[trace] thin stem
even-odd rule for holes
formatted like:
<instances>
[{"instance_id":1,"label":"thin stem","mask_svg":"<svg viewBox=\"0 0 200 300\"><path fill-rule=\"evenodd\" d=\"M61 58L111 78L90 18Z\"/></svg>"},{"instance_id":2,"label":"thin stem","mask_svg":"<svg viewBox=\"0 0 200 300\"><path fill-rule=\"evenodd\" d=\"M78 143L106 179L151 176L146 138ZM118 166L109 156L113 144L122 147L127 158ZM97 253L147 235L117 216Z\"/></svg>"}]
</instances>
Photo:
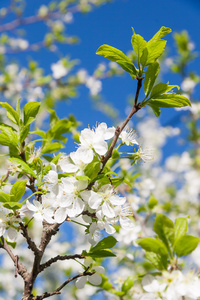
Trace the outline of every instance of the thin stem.
<instances>
[{"instance_id":1,"label":"thin stem","mask_svg":"<svg viewBox=\"0 0 200 300\"><path fill-rule=\"evenodd\" d=\"M137 103L139 95L140 90L142 86L142 82L143 78L138 78L137 81L138 79L136 94L134 104L131 111L123 123L121 127L119 126L116 127L115 134L114 138L108 151L106 155L103 160L102 165L102 167L100 173L101 173L104 167L109 159L112 155L113 150L116 144L120 134L125 127L128 123L134 114L140 109L141 109L140 103Z\"/></svg>"},{"instance_id":2,"label":"thin stem","mask_svg":"<svg viewBox=\"0 0 200 300\"><path fill-rule=\"evenodd\" d=\"M17 272L25 281L28 275L28 273L24 265L18 261L18 256L15 256L9 246L5 240L3 236L1 236L2 244L1 243L1 248L3 248L8 254L14 263L15 267L15 277L17 276Z\"/></svg>"},{"instance_id":3,"label":"thin stem","mask_svg":"<svg viewBox=\"0 0 200 300\"><path fill-rule=\"evenodd\" d=\"M74 280L80 277L85 276L90 276L94 274L96 272L87 272L87 270L85 271L84 272L73 277L68 279L61 285L55 290L52 292L47 293L49 292L47 292L40 296L33 297L32 300L41 300L45 298L47 298L51 296L60 294L61 293L60 291L68 284Z\"/></svg>"},{"instance_id":4,"label":"thin stem","mask_svg":"<svg viewBox=\"0 0 200 300\"><path fill-rule=\"evenodd\" d=\"M62 255L58 255L55 257L50 259L46 262L45 263L40 265L40 272L41 272L45 269L50 266L54 263L58 261L74 259L74 260L78 258L79 259L84 259L85 257L80 254L76 254L74 255L66 255L60 256Z\"/></svg>"}]
</instances>

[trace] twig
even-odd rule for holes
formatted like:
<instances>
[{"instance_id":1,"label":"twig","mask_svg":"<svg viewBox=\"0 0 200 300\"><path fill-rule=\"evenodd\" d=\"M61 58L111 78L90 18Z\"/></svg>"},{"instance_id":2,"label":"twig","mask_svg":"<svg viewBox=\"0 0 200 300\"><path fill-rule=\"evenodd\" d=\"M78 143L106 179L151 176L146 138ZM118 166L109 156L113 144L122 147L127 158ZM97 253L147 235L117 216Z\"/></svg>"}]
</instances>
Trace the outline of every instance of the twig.
<instances>
[{"instance_id":1,"label":"twig","mask_svg":"<svg viewBox=\"0 0 200 300\"><path fill-rule=\"evenodd\" d=\"M72 281L78 278L84 276L88 276L86 275L90 276L94 274L96 272L87 272L87 270L82 273L71 278L70 278L67 280L55 290L51 292L46 292L40 296L33 297L32 300L41 300L45 298L47 298L51 296L60 294L61 293L60 291L68 284Z\"/></svg>"},{"instance_id":2,"label":"twig","mask_svg":"<svg viewBox=\"0 0 200 300\"><path fill-rule=\"evenodd\" d=\"M18 261L18 256L15 256L8 245L3 236L1 237L2 243L1 248L2 248L7 252L14 263L15 267L15 277L17 277L17 272L25 281L28 275L28 273L24 265Z\"/></svg>"},{"instance_id":3,"label":"twig","mask_svg":"<svg viewBox=\"0 0 200 300\"><path fill-rule=\"evenodd\" d=\"M25 226L21 221L19 224L20 226L21 231L22 229L22 234L25 238L27 242L28 246L28 248L32 250L36 256L39 252L39 250L34 242L34 240L33 242L28 234L27 227L28 226Z\"/></svg>"},{"instance_id":4,"label":"twig","mask_svg":"<svg viewBox=\"0 0 200 300\"><path fill-rule=\"evenodd\" d=\"M62 260L77 259L77 258L80 259L84 259L85 257L80 254L77 254L73 255L66 255L60 256L62 255L58 255L55 257L50 259L46 262L40 265L39 270L39 272L41 272L46 268L50 266L54 263L61 260L62 262Z\"/></svg>"},{"instance_id":5,"label":"twig","mask_svg":"<svg viewBox=\"0 0 200 300\"><path fill-rule=\"evenodd\" d=\"M9 175L11 172L12 171L8 170L6 176L5 174L1 181L4 182L8 179Z\"/></svg>"},{"instance_id":6,"label":"twig","mask_svg":"<svg viewBox=\"0 0 200 300\"><path fill-rule=\"evenodd\" d=\"M117 126L115 131L115 135L111 145L106 155L103 160L102 165L102 167L100 173L101 173L105 165L109 159L112 155L113 150L116 144L120 134L125 127L128 123L134 114L140 109L141 109L140 103L137 103L139 95L140 90L142 86L142 82L143 78L138 78L137 81L138 79L137 89L134 104L131 111L124 122L123 123L121 127Z\"/></svg>"}]
</instances>

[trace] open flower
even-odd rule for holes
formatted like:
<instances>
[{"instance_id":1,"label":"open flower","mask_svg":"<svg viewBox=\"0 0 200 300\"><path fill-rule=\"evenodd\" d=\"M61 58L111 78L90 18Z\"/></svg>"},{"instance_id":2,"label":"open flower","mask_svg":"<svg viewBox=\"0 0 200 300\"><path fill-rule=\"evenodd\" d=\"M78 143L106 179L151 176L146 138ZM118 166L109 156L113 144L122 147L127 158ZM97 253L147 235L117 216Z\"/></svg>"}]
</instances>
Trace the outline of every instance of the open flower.
<instances>
[{"instance_id":1,"label":"open flower","mask_svg":"<svg viewBox=\"0 0 200 300\"><path fill-rule=\"evenodd\" d=\"M132 129L128 130L124 130L120 133L119 138L122 139L122 143L126 144L127 146L135 144L138 145L138 143L136 139L137 136L134 130Z\"/></svg>"},{"instance_id":2,"label":"open flower","mask_svg":"<svg viewBox=\"0 0 200 300\"><path fill-rule=\"evenodd\" d=\"M98 127L92 130L87 128L81 131L80 140L80 147L81 151L84 151L83 162L88 163L92 161L94 156L94 150L97 154L101 155L105 155L108 149L108 144L104 141L113 137L114 135L115 129L114 127L108 128L107 127L106 123L102 123L98 125Z\"/></svg>"}]
</instances>

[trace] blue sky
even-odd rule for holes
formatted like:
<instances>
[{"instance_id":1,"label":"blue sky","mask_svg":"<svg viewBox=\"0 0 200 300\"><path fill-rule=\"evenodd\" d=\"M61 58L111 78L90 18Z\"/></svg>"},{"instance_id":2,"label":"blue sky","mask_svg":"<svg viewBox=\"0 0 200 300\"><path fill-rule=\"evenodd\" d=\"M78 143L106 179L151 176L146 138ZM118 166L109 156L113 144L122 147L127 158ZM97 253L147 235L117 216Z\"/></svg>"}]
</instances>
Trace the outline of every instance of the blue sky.
<instances>
[{"instance_id":1,"label":"blue sky","mask_svg":"<svg viewBox=\"0 0 200 300\"><path fill-rule=\"evenodd\" d=\"M104 58L95 54L99 46L103 44L108 44L120 49L125 53L131 49L131 43L132 27L147 40L151 38L159 29L162 26L170 27L173 32L187 30L192 40L196 46L196 51L200 51L200 41L199 37L200 21L200 0L145 0L116 0L97 8L95 8L93 12L88 14L74 14L74 23L67 25L67 32L72 35L76 35L80 37L80 43L73 46L69 46L65 45L61 46L61 50L64 55L69 54L72 59L80 58L81 62L80 67L88 69L91 74L94 71L97 65L102 62L108 62ZM58 112L61 118L72 112L77 116L77 119L82 121L82 127L90 125L91 127L97 123L105 121L111 124L111 121L101 112L94 111L94 106L90 100L87 89L81 88L79 98L72 100L70 104L60 103ZM102 94L103 98L119 109L122 118L125 118L125 109L128 95L134 95L136 87L136 82L131 79L129 75L104 80ZM42 67L48 72L50 71L50 65L59 59L56 55L45 50L42 50L37 53L27 53L27 57L30 56L37 59ZM27 38L33 42L39 41L42 37L46 27L39 23L29 27ZM50 0L27 0L27 4L26 14L31 15L36 11L41 4L48 4ZM169 110L162 110L161 117L161 122L164 124L170 122L172 116L176 116L178 113L171 109L169 114ZM165 74L163 81L172 84L180 84L181 80L177 75ZM170 56L175 55L173 33L166 36ZM190 70L200 70L200 61L198 57L191 65ZM26 64L28 60L24 54L20 54L19 57L22 64ZM196 86L196 95L198 96L200 89ZM3 0L1 6L6 5L7 1Z\"/></svg>"}]
</instances>

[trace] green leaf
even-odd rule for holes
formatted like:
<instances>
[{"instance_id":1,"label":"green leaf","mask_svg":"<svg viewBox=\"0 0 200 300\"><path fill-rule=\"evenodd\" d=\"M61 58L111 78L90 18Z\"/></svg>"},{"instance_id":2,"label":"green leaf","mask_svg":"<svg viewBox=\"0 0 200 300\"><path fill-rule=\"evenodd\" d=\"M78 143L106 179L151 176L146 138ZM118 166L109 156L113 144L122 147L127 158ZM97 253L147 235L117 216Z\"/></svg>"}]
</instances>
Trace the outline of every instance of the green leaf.
<instances>
[{"instance_id":1,"label":"green leaf","mask_svg":"<svg viewBox=\"0 0 200 300\"><path fill-rule=\"evenodd\" d=\"M30 126L28 125L30 124L24 126L23 124L20 128L20 141L22 144L29 133Z\"/></svg>"},{"instance_id":2,"label":"green leaf","mask_svg":"<svg viewBox=\"0 0 200 300\"><path fill-rule=\"evenodd\" d=\"M127 72L131 74L131 75L136 77L138 74L138 70L137 70L132 62L122 61L123 60L119 60L115 62L117 63Z\"/></svg>"},{"instance_id":3,"label":"green leaf","mask_svg":"<svg viewBox=\"0 0 200 300\"><path fill-rule=\"evenodd\" d=\"M170 253L172 253L172 248L174 241L174 223L168 218L165 215L161 214L160 214L156 216L156 217L153 229L157 234L159 237L163 242L167 248Z\"/></svg>"},{"instance_id":4,"label":"green leaf","mask_svg":"<svg viewBox=\"0 0 200 300\"><path fill-rule=\"evenodd\" d=\"M134 276L128 276L128 277L124 282L122 286L121 290L126 293L133 287L134 283L134 282L136 279L136 277Z\"/></svg>"},{"instance_id":5,"label":"green leaf","mask_svg":"<svg viewBox=\"0 0 200 300\"><path fill-rule=\"evenodd\" d=\"M165 84L161 82L161 83L158 84L154 86L151 92L150 97L150 98L154 98L171 90L176 87L179 89L179 86L177 85L169 85L167 84L169 83Z\"/></svg>"},{"instance_id":6,"label":"green leaf","mask_svg":"<svg viewBox=\"0 0 200 300\"><path fill-rule=\"evenodd\" d=\"M181 237L177 241L175 245L174 250L178 257L181 257L189 254L195 250L199 243L200 239L196 237L189 235L185 235Z\"/></svg>"},{"instance_id":7,"label":"green leaf","mask_svg":"<svg viewBox=\"0 0 200 300\"><path fill-rule=\"evenodd\" d=\"M14 210L14 211L21 208L22 207L22 203L14 202L5 202L7 203L3 203L3 206L8 209Z\"/></svg>"},{"instance_id":8,"label":"green leaf","mask_svg":"<svg viewBox=\"0 0 200 300\"><path fill-rule=\"evenodd\" d=\"M133 48L140 62L140 57L142 56L143 52L143 51L147 45L147 43L144 39L143 37L138 34L133 34L131 41L132 45Z\"/></svg>"},{"instance_id":9,"label":"green leaf","mask_svg":"<svg viewBox=\"0 0 200 300\"><path fill-rule=\"evenodd\" d=\"M113 187L115 188L121 184L123 181L124 183L124 178L113 178L111 179Z\"/></svg>"},{"instance_id":10,"label":"green leaf","mask_svg":"<svg viewBox=\"0 0 200 300\"><path fill-rule=\"evenodd\" d=\"M155 63L150 64L147 69L145 76L144 84L144 88L146 99L150 93L152 89L156 79L158 75L160 70L160 66L158 62L153 62Z\"/></svg>"},{"instance_id":11,"label":"green leaf","mask_svg":"<svg viewBox=\"0 0 200 300\"><path fill-rule=\"evenodd\" d=\"M157 41L152 41L150 44L148 41L147 47L144 49L143 54L141 57L141 63L143 67L144 67L152 63L153 63L160 57L164 50L165 49L166 41L162 40L155 40Z\"/></svg>"},{"instance_id":12,"label":"green leaf","mask_svg":"<svg viewBox=\"0 0 200 300\"><path fill-rule=\"evenodd\" d=\"M159 107L158 106L151 103L150 104L146 104L150 107L151 107L156 117L159 117L161 113L161 111Z\"/></svg>"},{"instance_id":13,"label":"green leaf","mask_svg":"<svg viewBox=\"0 0 200 300\"><path fill-rule=\"evenodd\" d=\"M35 101L31 102L29 102L25 104L24 109L24 124L28 124L26 123L30 120L28 119L31 118L35 118L38 112L40 107L40 103ZM30 119L32 120L34 119Z\"/></svg>"},{"instance_id":14,"label":"green leaf","mask_svg":"<svg viewBox=\"0 0 200 300\"><path fill-rule=\"evenodd\" d=\"M11 142L6 135L2 134L0 134L0 144L4 146L10 146L12 143Z\"/></svg>"},{"instance_id":15,"label":"green leaf","mask_svg":"<svg viewBox=\"0 0 200 300\"><path fill-rule=\"evenodd\" d=\"M154 106L167 108L174 107L178 107L191 106L191 104L189 100L185 97L181 95L173 94L164 94L150 99L147 104L150 105L148 104L152 105L153 104Z\"/></svg>"},{"instance_id":16,"label":"green leaf","mask_svg":"<svg viewBox=\"0 0 200 300\"><path fill-rule=\"evenodd\" d=\"M78 176L76 176L76 179L80 181L88 181L91 179L89 177L82 175Z\"/></svg>"},{"instance_id":17,"label":"green leaf","mask_svg":"<svg viewBox=\"0 0 200 300\"><path fill-rule=\"evenodd\" d=\"M152 41L158 40L165 36L172 31L170 28L162 26L160 29L153 37L149 42Z\"/></svg>"},{"instance_id":18,"label":"green leaf","mask_svg":"<svg viewBox=\"0 0 200 300\"><path fill-rule=\"evenodd\" d=\"M164 27L161 27L159 31L154 35L152 39L148 41L146 46L143 51L143 55L141 57L141 63L143 66L144 67L152 63L153 63L160 57L164 50L165 49L166 41L160 39L163 37L170 32L171 32L171 29L163 26Z\"/></svg>"},{"instance_id":19,"label":"green leaf","mask_svg":"<svg viewBox=\"0 0 200 300\"><path fill-rule=\"evenodd\" d=\"M48 144L43 147L41 152L42 154L47 153L53 153L58 151L62 148L64 148L64 147L61 143L57 142L53 142L55 143Z\"/></svg>"},{"instance_id":20,"label":"green leaf","mask_svg":"<svg viewBox=\"0 0 200 300\"><path fill-rule=\"evenodd\" d=\"M26 163L20 159L18 158L13 157L8 160L20 167L22 171L30 175L35 178L37 178L33 170L29 167L27 163Z\"/></svg>"},{"instance_id":21,"label":"green leaf","mask_svg":"<svg viewBox=\"0 0 200 300\"><path fill-rule=\"evenodd\" d=\"M151 252L162 255L163 256L168 256L168 251L166 247L162 241L154 238L146 237L148 238L142 238L138 240L137 241L138 244L145 250L149 252Z\"/></svg>"},{"instance_id":22,"label":"green leaf","mask_svg":"<svg viewBox=\"0 0 200 300\"><path fill-rule=\"evenodd\" d=\"M183 236L186 235L188 226L188 218L177 218L175 221L174 229L175 235L175 242Z\"/></svg>"},{"instance_id":23,"label":"green leaf","mask_svg":"<svg viewBox=\"0 0 200 300\"><path fill-rule=\"evenodd\" d=\"M99 250L106 249L114 247L117 242L117 241L113 236L109 236L107 237L102 240L95 246L90 249L90 252L93 252Z\"/></svg>"},{"instance_id":24,"label":"green leaf","mask_svg":"<svg viewBox=\"0 0 200 300\"><path fill-rule=\"evenodd\" d=\"M0 105L7 110L7 116L13 123L18 124L19 124L20 115L12 108L12 106L5 102L0 102Z\"/></svg>"},{"instance_id":25,"label":"green leaf","mask_svg":"<svg viewBox=\"0 0 200 300\"><path fill-rule=\"evenodd\" d=\"M159 270L163 270L167 269L168 261L166 256L162 256L153 252L146 252L145 255L146 259L148 259L153 265L153 266Z\"/></svg>"},{"instance_id":26,"label":"green leaf","mask_svg":"<svg viewBox=\"0 0 200 300\"><path fill-rule=\"evenodd\" d=\"M27 180L21 181L23 180L20 180L16 182L12 187L10 192L11 200L12 201L17 202L21 199L24 194L26 190L26 186Z\"/></svg>"},{"instance_id":27,"label":"green leaf","mask_svg":"<svg viewBox=\"0 0 200 300\"><path fill-rule=\"evenodd\" d=\"M100 166L101 164L99 160L95 161L96 159L95 157L92 162L88 164L84 170L84 174L92 180L96 178L100 170Z\"/></svg>"},{"instance_id":28,"label":"green leaf","mask_svg":"<svg viewBox=\"0 0 200 300\"><path fill-rule=\"evenodd\" d=\"M0 130L1 130L5 137L7 137L8 142L7 143L7 144L12 145L16 147L18 146L18 135L14 132L16 132L14 128L11 126L9 126L5 124L1 124L0 126Z\"/></svg>"},{"instance_id":29,"label":"green leaf","mask_svg":"<svg viewBox=\"0 0 200 300\"><path fill-rule=\"evenodd\" d=\"M152 209L158 204L158 201L155 197L151 196L148 202L148 206L151 210Z\"/></svg>"},{"instance_id":30,"label":"green leaf","mask_svg":"<svg viewBox=\"0 0 200 300\"><path fill-rule=\"evenodd\" d=\"M45 131L43 131L38 129L29 133L34 134L35 134L40 136L45 139L46 138L46 134Z\"/></svg>"},{"instance_id":31,"label":"green leaf","mask_svg":"<svg viewBox=\"0 0 200 300\"><path fill-rule=\"evenodd\" d=\"M108 257L115 257L116 255L109 249L101 249L103 250L99 250L92 252L86 253L88 252L83 252L82 255L91 257L95 258Z\"/></svg>"},{"instance_id":32,"label":"green leaf","mask_svg":"<svg viewBox=\"0 0 200 300\"><path fill-rule=\"evenodd\" d=\"M100 46L97 51L96 54L100 55L112 61L116 61L114 62L121 61L125 61L131 63L132 63L131 59L124 54L123 52L118 49L108 45L104 44L105 45Z\"/></svg>"},{"instance_id":33,"label":"green leaf","mask_svg":"<svg viewBox=\"0 0 200 300\"><path fill-rule=\"evenodd\" d=\"M4 192L0 192L0 202L9 202L10 200L10 195Z\"/></svg>"}]
</instances>

